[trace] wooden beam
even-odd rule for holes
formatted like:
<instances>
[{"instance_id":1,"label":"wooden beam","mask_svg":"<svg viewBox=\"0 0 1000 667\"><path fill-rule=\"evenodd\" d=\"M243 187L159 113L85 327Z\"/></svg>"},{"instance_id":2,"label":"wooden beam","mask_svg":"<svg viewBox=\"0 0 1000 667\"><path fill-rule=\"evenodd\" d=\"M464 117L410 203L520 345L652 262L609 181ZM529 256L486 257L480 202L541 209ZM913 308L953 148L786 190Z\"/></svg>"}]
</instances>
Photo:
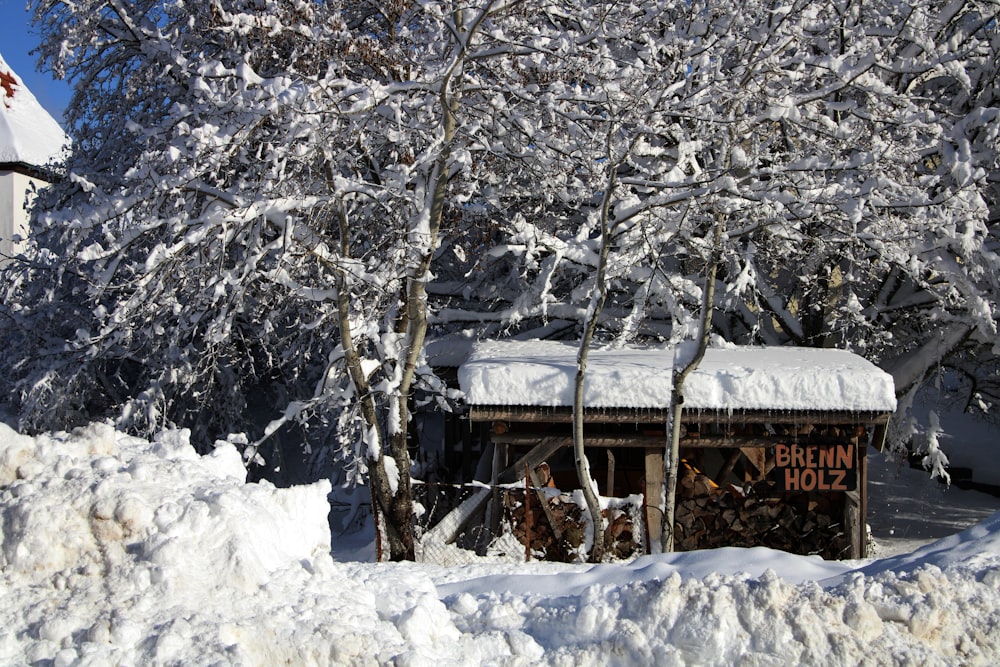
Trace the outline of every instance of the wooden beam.
<instances>
[{"instance_id":1,"label":"wooden beam","mask_svg":"<svg viewBox=\"0 0 1000 667\"><path fill-rule=\"evenodd\" d=\"M741 436L703 436L682 438L680 442L682 448L768 448L780 443L792 443L806 445L829 445L842 444L851 440L847 436L839 438L827 436L793 435ZM646 435L637 433L620 435L596 435L586 437L586 446L593 447L647 448L665 443L665 435ZM572 445L572 437L568 435L544 435L540 433L510 431L501 435L493 435L490 439L494 442L520 446L534 445L544 440L553 444L557 448Z\"/></svg>"},{"instance_id":2,"label":"wooden beam","mask_svg":"<svg viewBox=\"0 0 1000 667\"><path fill-rule=\"evenodd\" d=\"M544 439L539 444L501 472L494 474L493 486L474 490L472 496L463 502L425 536L425 542L430 543L436 541L446 544L452 543L471 519L481 512L486 503L494 496L493 490L499 484L514 484L524 479L525 463L532 470L549 457L563 445ZM500 459L494 456L494 462Z\"/></svg>"},{"instance_id":3,"label":"wooden beam","mask_svg":"<svg viewBox=\"0 0 1000 667\"><path fill-rule=\"evenodd\" d=\"M645 477L644 506L647 534L647 552L653 544L659 544L661 535L662 509L660 505L660 500L663 493L664 477L664 447L646 449L645 458Z\"/></svg>"},{"instance_id":4,"label":"wooden beam","mask_svg":"<svg viewBox=\"0 0 1000 667\"><path fill-rule=\"evenodd\" d=\"M529 466L527 469L534 492L549 523L557 544L561 544L563 534L560 524L555 516L545 491L545 485L535 469Z\"/></svg>"},{"instance_id":5,"label":"wooden beam","mask_svg":"<svg viewBox=\"0 0 1000 667\"><path fill-rule=\"evenodd\" d=\"M871 444L878 452L883 452L887 435L888 425L888 416L886 419L876 425L872 435Z\"/></svg>"},{"instance_id":6,"label":"wooden beam","mask_svg":"<svg viewBox=\"0 0 1000 667\"><path fill-rule=\"evenodd\" d=\"M748 424L803 425L873 425L885 422L892 415L883 413L840 411L781 411L763 410L726 412L702 410L685 410L682 417L682 423L699 424Z\"/></svg>"},{"instance_id":7,"label":"wooden beam","mask_svg":"<svg viewBox=\"0 0 1000 667\"><path fill-rule=\"evenodd\" d=\"M607 456L607 481L604 495L608 497L614 497L615 465L615 456L610 448L606 450Z\"/></svg>"},{"instance_id":8,"label":"wooden beam","mask_svg":"<svg viewBox=\"0 0 1000 667\"><path fill-rule=\"evenodd\" d=\"M537 423L572 423L572 407L509 406L469 406L469 420L476 422L491 422L495 421ZM585 408L584 413L586 423L654 423L662 425L666 422L668 410L664 409Z\"/></svg>"},{"instance_id":9,"label":"wooden beam","mask_svg":"<svg viewBox=\"0 0 1000 667\"><path fill-rule=\"evenodd\" d=\"M526 463L530 469L534 469L565 445L566 438L558 437L543 437L532 440L536 445L503 471L493 480L494 484L511 484L519 482L524 478L524 467ZM492 436L495 440L501 436Z\"/></svg>"},{"instance_id":10,"label":"wooden beam","mask_svg":"<svg viewBox=\"0 0 1000 667\"><path fill-rule=\"evenodd\" d=\"M499 535L499 528L502 517L502 509L500 487L494 483L492 487L491 498L492 502L489 520L489 538L480 542L477 552L480 556L485 555L489 540ZM492 469L491 476L493 480L497 480L507 462L507 444L493 442L493 449Z\"/></svg>"},{"instance_id":11,"label":"wooden beam","mask_svg":"<svg viewBox=\"0 0 1000 667\"><path fill-rule=\"evenodd\" d=\"M647 447L651 445L663 445L665 441L665 436L649 436L637 434L633 435L602 435L586 436L585 441L586 447ZM523 432L508 432L504 434L491 436L493 441L522 446L533 445L543 440L554 443L559 442L559 447L572 446L573 442L572 435L543 435L539 433Z\"/></svg>"},{"instance_id":12,"label":"wooden beam","mask_svg":"<svg viewBox=\"0 0 1000 667\"><path fill-rule=\"evenodd\" d=\"M687 423L712 424L750 423L847 425L862 424L867 425L884 424L892 414L888 413L865 411L839 411L745 410L730 411L688 408L683 411L682 422ZM497 421L535 423L572 423L572 409L568 407L512 406L469 406L469 419L475 422L488 422ZM585 421L589 423L628 424L653 424L662 425L666 423L669 410L665 408L585 408Z\"/></svg>"},{"instance_id":13,"label":"wooden beam","mask_svg":"<svg viewBox=\"0 0 1000 667\"><path fill-rule=\"evenodd\" d=\"M868 478L868 466L867 447L861 447L857 447L858 453L858 488L860 497L859 508L860 515L858 528L859 532L858 538L860 543L859 554L859 558L868 558L868 541L867 518L868 498L867 494Z\"/></svg>"}]
</instances>

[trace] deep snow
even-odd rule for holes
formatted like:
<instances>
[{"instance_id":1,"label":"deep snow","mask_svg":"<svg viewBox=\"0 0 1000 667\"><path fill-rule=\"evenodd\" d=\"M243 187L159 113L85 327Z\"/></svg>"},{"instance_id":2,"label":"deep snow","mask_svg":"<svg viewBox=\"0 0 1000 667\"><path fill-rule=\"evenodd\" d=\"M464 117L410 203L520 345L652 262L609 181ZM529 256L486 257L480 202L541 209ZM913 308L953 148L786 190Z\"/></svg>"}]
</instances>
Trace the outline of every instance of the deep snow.
<instances>
[{"instance_id":1,"label":"deep snow","mask_svg":"<svg viewBox=\"0 0 1000 667\"><path fill-rule=\"evenodd\" d=\"M1000 514L993 514L969 530L906 553L871 562L829 562L762 549L728 549L646 557L627 563L595 566L482 562L453 568L422 564L377 564L334 560L357 552L351 539L330 541L326 482L290 489L246 483L239 455L232 445L221 443L211 456L196 457L183 431L164 433L153 442L131 438L99 423L77 432L28 438L0 424L0 664L82 665L157 664L211 665L338 664L460 665L807 664L997 664L1000 650ZM901 480L890 472L883 491Z\"/></svg>"}]
</instances>

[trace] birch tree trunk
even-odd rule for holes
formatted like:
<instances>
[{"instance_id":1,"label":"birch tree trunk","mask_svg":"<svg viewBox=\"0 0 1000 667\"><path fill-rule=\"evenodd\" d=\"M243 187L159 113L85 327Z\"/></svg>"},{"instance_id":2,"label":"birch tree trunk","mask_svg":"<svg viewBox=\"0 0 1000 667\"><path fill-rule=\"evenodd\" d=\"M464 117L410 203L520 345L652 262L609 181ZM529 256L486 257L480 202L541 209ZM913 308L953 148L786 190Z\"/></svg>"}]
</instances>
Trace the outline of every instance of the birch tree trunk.
<instances>
[{"instance_id":1,"label":"birch tree trunk","mask_svg":"<svg viewBox=\"0 0 1000 667\"><path fill-rule=\"evenodd\" d=\"M602 562L605 551L603 516L598 495L595 490L588 459L585 452L584 419L584 404L587 362L590 348L607 295L606 274L611 241L611 229L609 217L611 199L616 180L615 174L616 166L612 166L608 184L603 197L600 214L601 234L601 243L595 289L586 321L578 355L574 391L573 418L573 433L574 455L578 479L585 499L593 528L593 545L589 558L590 562Z\"/></svg>"},{"instance_id":2,"label":"birch tree trunk","mask_svg":"<svg viewBox=\"0 0 1000 667\"><path fill-rule=\"evenodd\" d=\"M676 492L679 464L679 443L684 400L684 387L686 379L698 366L703 358L709 342L714 305L715 282L721 253L722 223L718 219L715 226L712 253L709 263L703 291L702 313L695 355L676 376L674 384L670 418L670 439L669 450L665 460L666 472L664 484L664 508L661 531L661 548L664 553L673 551L676 507Z\"/></svg>"}]
</instances>

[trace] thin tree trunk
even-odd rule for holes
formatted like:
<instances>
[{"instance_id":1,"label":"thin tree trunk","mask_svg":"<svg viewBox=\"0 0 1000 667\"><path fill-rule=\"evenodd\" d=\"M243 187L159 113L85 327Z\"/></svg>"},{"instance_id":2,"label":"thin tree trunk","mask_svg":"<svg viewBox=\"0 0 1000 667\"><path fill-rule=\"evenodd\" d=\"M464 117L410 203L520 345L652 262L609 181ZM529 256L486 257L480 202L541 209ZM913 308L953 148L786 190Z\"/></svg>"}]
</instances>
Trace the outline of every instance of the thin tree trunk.
<instances>
[{"instance_id":1,"label":"thin tree trunk","mask_svg":"<svg viewBox=\"0 0 1000 667\"><path fill-rule=\"evenodd\" d=\"M604 194L601 211L601 243L595 289L592 301L592 306L588 314L578 354L574 391L573 420L573 432L574 454L579 485L583 492L593 528L593 545L589 560L593 562L599 562L603 560L605 550L603 518L599 499L595 490L588 459L585 452L584 419L584 400L587 362L590 348L606 298L607 290L606 281L607 259L610 251L611 239L609 216L611 196L616 182L614 165Z\"/></svg>"},{"instance_id":2,"label":"thin tree trunk","mask_svg":"<svg viewBox=\"0 0 1000 667\"><path fill-rule=\"evenodd\" d=\"M715 284L721 249L722 223L717 219L714 234L712 254L709 263L703 295L701 320L695 355L676 376L674 384L670 418L670 444L668 454L665 460L666 472L664 486L664 508L661 531L661 546L663 553L674 551L674 536L676 505L676 493L679 464L679 442L684 399L684 386L687 378L698 366L703 358L709 342L714 305Z\"/></svg>"}]
</instances>

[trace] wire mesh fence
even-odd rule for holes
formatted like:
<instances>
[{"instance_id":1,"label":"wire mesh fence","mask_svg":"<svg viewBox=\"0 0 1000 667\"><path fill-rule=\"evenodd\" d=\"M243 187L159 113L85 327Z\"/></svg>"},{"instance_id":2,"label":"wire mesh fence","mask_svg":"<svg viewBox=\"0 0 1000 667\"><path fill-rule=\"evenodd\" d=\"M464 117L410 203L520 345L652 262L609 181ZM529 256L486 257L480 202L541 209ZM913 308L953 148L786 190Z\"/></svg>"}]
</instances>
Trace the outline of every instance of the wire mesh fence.
<instances>
[{"instance_id":1,"label":"wire mesh fence","mask_svg":"<svg viewBox=\"0 0 1000 667\"><path fill-rule=\"evenodd\" d=\"M593 541L593 530L581 492L565 493L548 486L514 485L493 486L479 483L459 485L417 482L414 486L415 500L419 506L416 530L419 561L440 564L453 564L483 557L514 562L533 560L568 562L585 561ZM611 499L605 512L603 537L610 556L624 559L646 551L643 499L640 495L622 499Z\"/></svg>"}]
</instances>

